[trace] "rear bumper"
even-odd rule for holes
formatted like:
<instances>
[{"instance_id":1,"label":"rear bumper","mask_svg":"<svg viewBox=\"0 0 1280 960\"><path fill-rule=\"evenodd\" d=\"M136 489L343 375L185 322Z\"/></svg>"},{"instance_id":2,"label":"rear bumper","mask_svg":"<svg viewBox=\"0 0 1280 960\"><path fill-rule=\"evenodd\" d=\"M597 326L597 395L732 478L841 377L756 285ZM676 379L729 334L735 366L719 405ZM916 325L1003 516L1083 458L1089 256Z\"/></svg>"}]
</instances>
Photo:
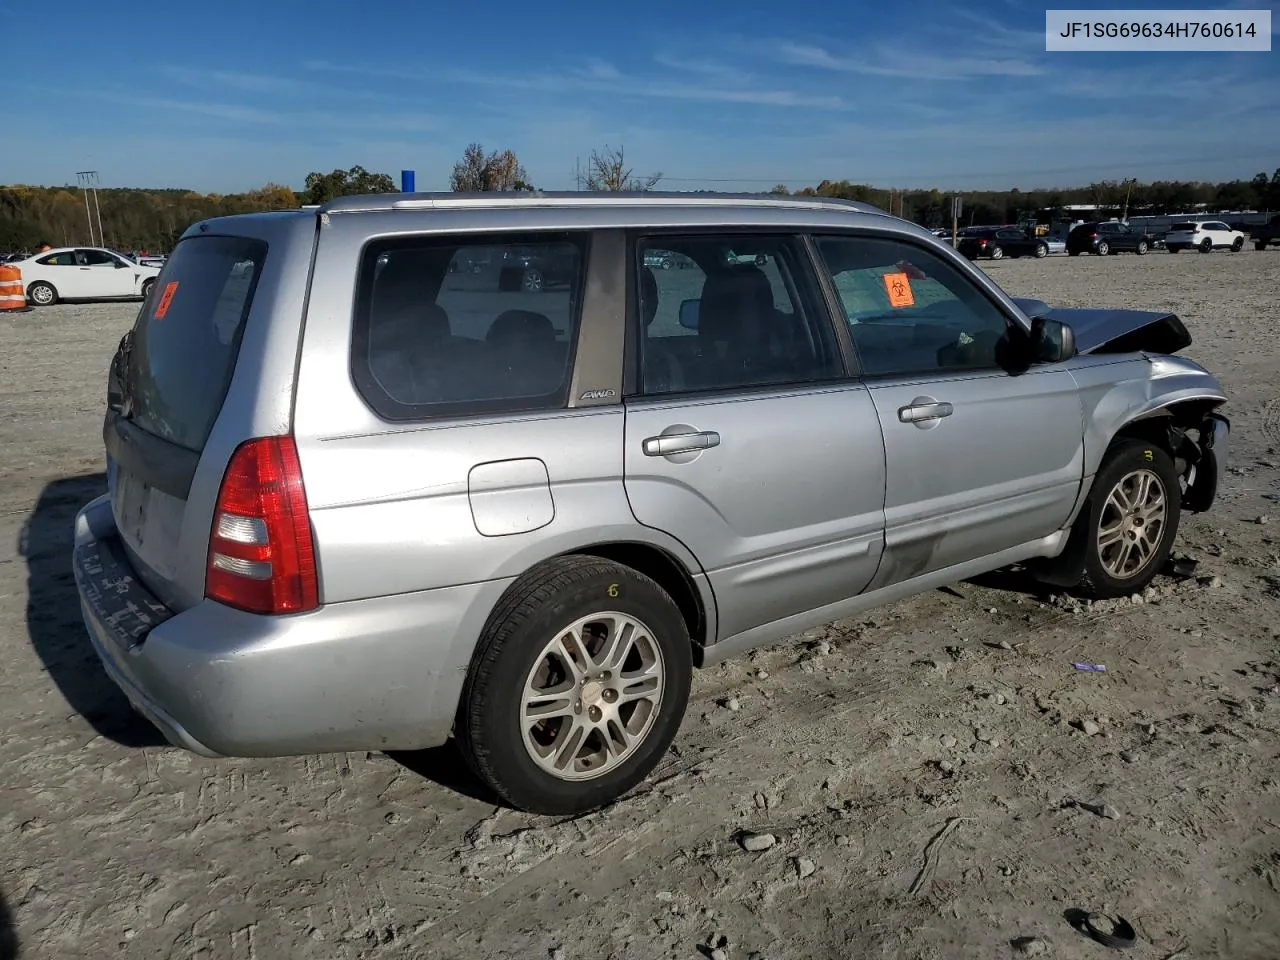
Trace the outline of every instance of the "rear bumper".
<instances>
[{"instance_id":1,"label":"rear bumper","mask_svg":"<svg viewBox=\"0 0 1280 960\"><path fill-rule=\"evenodd\" d=\"M205 756L279 756L352 750L420 749L441 744L448 738L471 654L489 611L510 581L498 581L329 605L301 615L272 617L246 613L207 600L179 613L166 610L135 577L116 535L107 496L89 503L76 517L73 567L86 629L108 675L172 744Z\"/></svg>"}]
</instances>

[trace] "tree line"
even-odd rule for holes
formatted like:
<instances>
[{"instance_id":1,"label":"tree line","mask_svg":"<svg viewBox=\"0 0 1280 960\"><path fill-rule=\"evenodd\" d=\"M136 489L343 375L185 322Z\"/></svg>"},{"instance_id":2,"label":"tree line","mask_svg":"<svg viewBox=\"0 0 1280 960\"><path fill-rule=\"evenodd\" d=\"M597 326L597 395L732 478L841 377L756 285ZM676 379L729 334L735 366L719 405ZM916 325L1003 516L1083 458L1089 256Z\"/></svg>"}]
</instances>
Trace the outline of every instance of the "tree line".
<instances>
[{"instance_id":1,"label":"tree line","mask_svg":"<svg viewBox=\"0 0 1280 960\"><path fill-rule=\"evenodd\" d=\"M274 183L240 194L205 194L179 189L100 188L96 193L106 245L121 250L168 251L191 223L217 216L284 209L326 202L339 196L397 192L398 186L390 175L357 167L307 174L302 192ZM1011 223L1040 210L1079 204L1097 205L1109 210L1158 215L1187 212L1201 205L1213 211L1280 210L1280 171L1258 174L1252 179L1214 183L1199 181L1103 181L1069 189L965 191L963 224ZM0 186L0 252L30 250L43 241L59 246L82 244L89 233L85 194L79 187ZM937 189L891 190L845 180L827 180L794 191L781 183L768 192L861 200L929 227L950 226L951 194ZM452 170L450 186L456 192L529 191L536 189L515 153L509 149L486 151L480 143L470 144ZM588 191L649 191L661 185L662 173L637 173L626 158L624 149L606 147L592 151L579 186Z\"/></svg>"}]
</instances>

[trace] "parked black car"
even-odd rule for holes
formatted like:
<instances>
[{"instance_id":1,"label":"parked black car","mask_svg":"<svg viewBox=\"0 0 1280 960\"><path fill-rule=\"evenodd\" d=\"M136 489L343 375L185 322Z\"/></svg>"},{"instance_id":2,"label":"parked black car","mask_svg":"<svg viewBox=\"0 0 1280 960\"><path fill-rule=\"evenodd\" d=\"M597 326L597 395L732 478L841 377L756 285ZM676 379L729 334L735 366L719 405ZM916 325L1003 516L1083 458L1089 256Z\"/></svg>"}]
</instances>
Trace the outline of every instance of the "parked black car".
<instances>
[{"instance_id":1,"label":"parked black car","mask_svg":"<svg viewBox=\"0 0 1280 960\"><path fill-rule=\"evenodd\" d=\"M562 248L548 248L544 250L513 248L505 253L499 279L499 290L523 289L528 292L539 292L551 287L562 287L571 283L578 266L578 253L576 248L567 245Z\"/></svg>"},{"instance_id":2,"label":"parked black car","mask_svg":"<svg viewBox=\"0 0 1280 960\"><path fill-rule=\"evenodd\" d=\"M1267 224L1254 226L1250 232L1250 236L1256 250L1264 250L1268 244L1280 244L1280 214L1271 218Z\"/></svg>"},{"instance_id":3,"label":"parked black car","mask_svg":"<svg viewBox=\"0 0 1280 960\"><path fill-rule=\"evenodd\" d=\"M960 253L972 261L984 257L997 260L1006 256L1017 258L1025 255L1040 258L1048 255L1049 249L1045 241L1016 228L1006 227L1002 228L992 228L969 232L959 238L957 248Z\"/></svg>"},{"instance_id":4,"label":"parked black car","mask_svg":"<svg viewBox=\"0 0 1280 960\"><path fill-rule=\"evenodd\" d=\"M1101 255L1115 254L1124 251L1143 255L1156 246L1158 237L1150 232L1134 229L1126 224L1116 221L1093 221L1079 224L1069 232L1066 242L1067 253L1073 257L1085 252Z\"/></svg>"}]
</instances>

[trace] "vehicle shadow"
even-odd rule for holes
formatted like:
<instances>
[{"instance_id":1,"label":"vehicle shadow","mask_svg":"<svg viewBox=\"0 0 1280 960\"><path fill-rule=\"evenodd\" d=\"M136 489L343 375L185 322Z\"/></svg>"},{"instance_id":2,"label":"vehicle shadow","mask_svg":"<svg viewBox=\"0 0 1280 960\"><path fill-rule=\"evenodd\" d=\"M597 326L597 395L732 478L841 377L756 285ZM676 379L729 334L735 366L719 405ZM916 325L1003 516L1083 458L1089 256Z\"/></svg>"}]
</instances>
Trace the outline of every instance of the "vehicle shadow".
<instances>
[{"instance_id":1,"label":"vehicle shadow","mask_svg":"<svg viewBox=\"0 0 1280 960\"><path fill-rule=\"evenodd\" d=\"M3 894L0 891L0 960L16 960L19 954L19 943L14 922Z\"/></svg>"},{"instance_id":2,"label":"vehicle shadow","mask_svg":"<svg viewBox=\"0 0 1280 960\"><path fill-rule=\"evenodd\" d=\"M157 729L133 710L128 701L105 672L85 632L71 562L74 517L81 506L106 491L105 473L93 473L51 481L42 491L21 532L18 547L27 567L26 623L31 644L68 704L88 721L99 735L129 747L161 746L166 742Z\"/></svg>"},{"instance_id":3,"label":"vehicle shadow","mask_svg":"<svg viewBox=\"0 0 1280 960\"><path fill-rule=\"evenodd\" d=\"M451 740L442 746L414 751L388 751L386 755L407 770L450 791L486 804L508 806L499 798L471 771L457 746Z\"/></svg>"}]
</instances>

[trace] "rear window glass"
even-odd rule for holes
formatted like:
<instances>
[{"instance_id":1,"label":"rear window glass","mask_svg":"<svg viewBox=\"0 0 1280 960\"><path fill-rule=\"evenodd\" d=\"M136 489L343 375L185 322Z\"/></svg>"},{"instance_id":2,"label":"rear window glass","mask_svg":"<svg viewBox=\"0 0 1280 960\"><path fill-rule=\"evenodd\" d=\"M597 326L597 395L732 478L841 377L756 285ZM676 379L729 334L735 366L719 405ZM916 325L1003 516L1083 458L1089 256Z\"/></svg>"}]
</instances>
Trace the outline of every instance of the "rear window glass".
<instances>
[{"instance_id":1,"label":"rear window glass","mask_svg":"<svg viewBox=\"0 0 1280 960\"><path fill-rule=\"evenodd\" d=\"M587 248L585 235L560 234L504 238L397 239L370 243L363 257L352 340L352 375L359 392L374 411L385 419L396 420L555 408L566 402Z\"/></svg>"},{"instance_id":2,"label":"rear window glass","mask_svg":"<svg viewBox=\"0 0 1280 960\"><path fill-rule=\"evenodd\" d=\"M1173 231L1193 231L1196 226L1194 223L1186 222L1181 223L1176 223L1171 225L1170 230Z\"/></svg>"},{"instance_id":3,"label":"rear window glass","mask_svg":"<svg viewBox=\"0 0 1280 960\"><path fill-rule=\"evenodd\" d=\"M134 328L128 364L128 400L133 422L139 427L170 442L197 452L202 450L223 403L238 354L242 331L267 251L265 242L242 238L201 235L179 242L140 312Z\"/></svg>"}]
</instances>

